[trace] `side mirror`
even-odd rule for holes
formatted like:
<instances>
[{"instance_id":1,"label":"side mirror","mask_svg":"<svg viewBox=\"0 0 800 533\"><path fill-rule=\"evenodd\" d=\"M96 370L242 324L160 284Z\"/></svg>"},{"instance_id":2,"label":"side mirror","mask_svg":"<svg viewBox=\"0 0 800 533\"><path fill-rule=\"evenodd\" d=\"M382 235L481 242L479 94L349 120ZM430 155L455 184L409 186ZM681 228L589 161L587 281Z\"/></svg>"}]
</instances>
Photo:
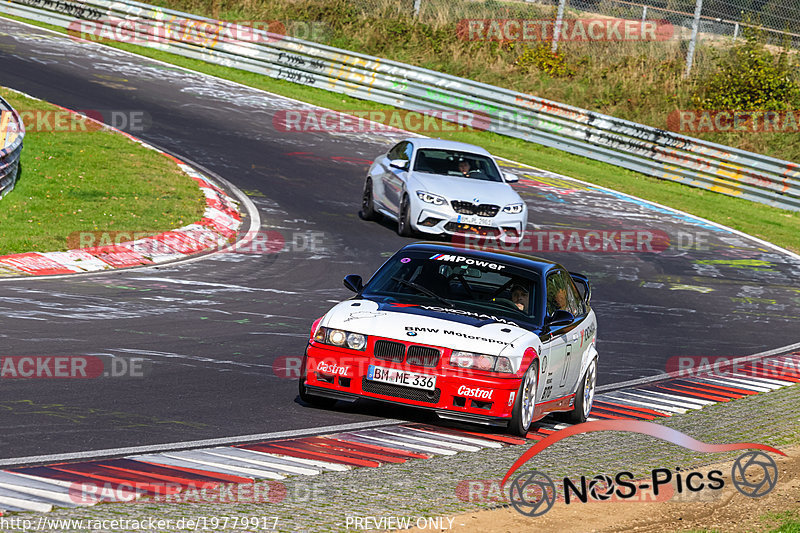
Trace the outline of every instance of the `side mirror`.
<instances>
[{"instance_id":1,"label":"side mirror","mask_svg":"<svg viewBox=\"0 0 800 533\"><path fill-rule=\"evenodd\" d=\"M519 181L519 177L516 175L512 173L508 172L503 172L503 177L506 183L514 183Z\"/></svg>"},{"instance_id":2,"label":"side mirror","mask_svg":"<svg viewBox=\"0 0 800 533\"><path fill-rule=\"evenodd\" d=\"M345 276L343 280L344 286L355 293L359 293L363 288L363 282L361 276L353 274Z\"/></svg>"},{"instance_id":3,"label":"side mirror","mask_svg":"<svg viewBox=\"0 0 800 533\"><path fill-rule=\"evenodd\" d=\"M553 316L550 320L548 324L550 328L554 328L569 325L574 321L575 317L568 311L559 309L555 312Z\"/></svg>"},{"instance_id":4,"label":"side mirror","mask_svg":"<svg viewBox=\"0 0 800 533\"><path fill-rule=\"evenodd\" d=\"M397 160L390 160L389 165L390 163L390 167L396 168L402 170L407 170L408 168L409 161L400 159L395 159Z\"/></svg>"}]
</instances>

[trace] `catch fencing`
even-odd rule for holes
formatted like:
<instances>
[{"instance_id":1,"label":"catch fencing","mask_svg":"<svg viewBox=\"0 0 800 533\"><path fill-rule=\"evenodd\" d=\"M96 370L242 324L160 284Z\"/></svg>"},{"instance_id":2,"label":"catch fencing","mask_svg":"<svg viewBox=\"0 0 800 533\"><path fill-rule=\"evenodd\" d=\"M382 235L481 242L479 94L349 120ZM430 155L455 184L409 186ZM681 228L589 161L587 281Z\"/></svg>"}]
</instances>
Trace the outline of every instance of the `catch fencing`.
<instances>
[{"instance_id":1,"label":"catch fencing","mask_svg":"<svg viewBox=\"0 0 800 533\"><path fill-rule=\"evenodd\" d=\"M666 20L673 24L679 37L689 40L698 0L508 0L489 2L470 0L351 0L353 6L367 13L383 12L405 16L412 16L425 23L454 23L463 18L538 18L544 16L555 18L556 8L563 3L565 7L565 17L586 17L590 12L605 16L646 21ZM745 27L761 28L770 44L800 48L800 0L763 0L756 2L745 0L702 0L699 21L699 31L705 38L726 37L735 39L742 36Z\"/></svg>"},{"instance_id":2,"label":"catch fencing","mask_svg":"<svg viewBox=\"0 0 800 533\"><path fill-rule=\"evenodd\" d=\"M18 114L4 98L0 97L0 199L13 189L19 176L20 168L20 158L25 131L23 123Z\"/></svg>"},{"instance_id":3,"label":"catch fencing","mask_svg":"<svg viewBox=\"0 0 800 533\"><path fill-rule=\"evenodd\" d=\"M66 28L78 36L105 24L113 28L101 35L118 40L132 40L141 45L216 64L223 65L420 113L457 112L457 121L468 126L480 124L481 129L540 144L649 175L785 209L800 210L800 165L593 112L526 94L402 63L347 51L312 42L255 29L236 29L234 25L133 1L87 0L79 4L65 0L15 0L0 2L0 12L40 21ZM236 35L252 35L247 40Z\"/></svg>"}]
</instances>

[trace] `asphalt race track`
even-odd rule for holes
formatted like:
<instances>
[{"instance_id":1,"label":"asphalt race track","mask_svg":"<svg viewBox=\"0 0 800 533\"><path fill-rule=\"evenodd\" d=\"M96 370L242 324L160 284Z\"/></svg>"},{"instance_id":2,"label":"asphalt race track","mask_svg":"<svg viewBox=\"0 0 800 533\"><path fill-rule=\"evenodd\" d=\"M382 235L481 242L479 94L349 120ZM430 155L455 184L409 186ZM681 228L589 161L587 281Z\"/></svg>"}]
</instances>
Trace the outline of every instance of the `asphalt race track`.
<instances>
[{"instance_id":1,"label":"asphalt race track","mask_svg":"<svg viewBox=\"0 0 800 533\"><path fill-rule=\"evenodd\" d=\"M245 191L257 206L264 230L279 232L288 244L280 254L224 254L176 266L56 279L21 279L0 281L0 339L3 356L40 355L94 355L146 358L148 364L145 378L78 380L1 380L0 389L0 459L291 430L389 418L430 421L426 414L365 402L328 411L300 405L295 380L287 378L286 358L302 356L311 323L335 302L351 295L341 284L344 274L370 275L386 257L408 241L395 235L392 225L364 222L357 215L367 163L402 134L284 133L273 128L272 117L277 110L304 108L303 104L110 49L82 43L10 21L0 20L0 84L72 109L145 111L152 124L134 135L203 166ZM681 355L742 356L796 343L800 326L800 261L759 243L690 218L537 171L518 171L533 179L520 181L519 190L529 204L531 230L657 230L667 233L673 246L659 253L539 253L589 275L594 285L593 304L599 319L600 385L663 373L670 357Z\"/></svg>"}]
</instances>

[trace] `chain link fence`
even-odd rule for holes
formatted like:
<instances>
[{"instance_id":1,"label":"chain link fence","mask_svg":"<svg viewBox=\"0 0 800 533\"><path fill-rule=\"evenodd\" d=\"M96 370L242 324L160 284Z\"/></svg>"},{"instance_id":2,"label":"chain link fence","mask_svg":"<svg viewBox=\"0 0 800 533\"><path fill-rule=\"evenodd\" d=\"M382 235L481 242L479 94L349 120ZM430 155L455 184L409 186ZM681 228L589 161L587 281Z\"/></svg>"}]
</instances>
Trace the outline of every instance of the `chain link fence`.
<instances>
[{"instance_id":1,"label":"chain link fence","mask_svg":"<svg viewBox=\"0 0 800 533\"><path fill-rule=\"evenodd\" d=\"M800 0L702 0L698 31L707 37L720 36L740 38L745 27L759 27L764 30L768 43L778 45L784 44L800 49ZM568 0L568 5L576 10L626 18L644 17L650 20L667 20L683 29L682 34L686 39L690 36L694 17L694 12L698 4L696 0L674 0L642 2L631 2L623 0Z\"/></svg>"},{"instance_id":2,"label":"chain link fence","mask_svg":"<svg viewBox=\"0 0 800 533\"><path fill-rule=\"evenodd\" d=\"M744 26L762 27L774 44L780 44L788 37L794 46L800 48L800 0L703 0L700 21L700 33L739 37ZM554 14L559 0L394 0L387 3L395 4L399 10L416 14L422 21L441 20L456 21L462 18L495 17L516 17L539 16L546 13ZM684 33L688 37L697 4L697 0L651 0L647 2L634 2L623 0L566 0L566 9L579 16L589 13L628 19L667 20L686 29ZM369 9L388 0L354 0Z\"/></svg>"},{"instance_id":3,"label":"chain link fence","mask_svg":"<svg viewBox=\"0 0 800 533\"><path fill-rule=\"evenodd\" d=\"M645 2L620 0L352 0L352 5L361 8L365 14L414 17L421 22L434 25L458 25L470 20L557 20L560 7L563 12L563 22L568 28L570 21L605 17L638 21L643 25L649 23L670 27L670 40L684 42L691 54L697 40L742 38L746 28L761 28L768 44L800 49L800 0L649 0ZM551 41L563 36L549 35Z\"/></svg>"}]
</instances>

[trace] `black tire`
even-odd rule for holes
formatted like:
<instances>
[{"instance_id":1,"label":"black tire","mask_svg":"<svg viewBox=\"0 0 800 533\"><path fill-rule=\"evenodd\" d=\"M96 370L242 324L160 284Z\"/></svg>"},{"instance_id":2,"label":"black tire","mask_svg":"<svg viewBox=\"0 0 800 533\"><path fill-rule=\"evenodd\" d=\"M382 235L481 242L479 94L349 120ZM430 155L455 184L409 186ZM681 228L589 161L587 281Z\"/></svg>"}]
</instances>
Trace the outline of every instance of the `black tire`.
<instances>
[{"instance_id":1,"label":"black tire","mask_svg":"<svg viewBox=\"0 0 800 533\"><path fill-rule=\"evenodd\" d=\"M531 425L536 403L536 395L538 388L538 380L539 368L538 361L534 361L530 366L523 377L522 381L518 390L512 412L512 416L508 426L508 432L516 436L525 437L529 430Z\"/></svg>"},{"instance_id":2,"label":"black tire","mask_svg":"<svg viewBox=\"0 0 800 533\"><path fill-rule=\"evenodd\" d=\"M298 381L300 399L305 403L316 407L329 408L335 404L337 400L330 398L314 395L309 393L306 388L305 383L306 378L303 375Z\"/></svg>"},{"instance_id":3,"label":"black tire","mask_svg":"<svg viewBox=\"0 0 800 533\"><path fill-rule=\"evenodd\" d=\"M592 408L596 385L596 367L597 359L595 358L589 365L582 378L581 385L576 393L576 397L573 408L564 418L568 422L574 424L582 423L586 421Z\"/></svg>"},{"instance_id":4,"label":"black tire","mask_svg":"<svg viewBox=\"0 0 800 533\"><path fill-rule=\"evenodd\" d=\"M400 207L397 230L398 235L405 237L410 237L413 235L413 231L411 227L409 209L409 199L407 194L404 194Z\"/></svg>"},{"instance_id":5,"label":"black tire","mask_svg":"<svg viewBox=\"0 0 800 533\"><path fill-rule=\"evenodd\" d=\"M374 221L378 219L378 213L374 207L372 180L368 177L366 180L362 197L362 201L360 215L363 220Z\"/></svg>"}]
</instances>

